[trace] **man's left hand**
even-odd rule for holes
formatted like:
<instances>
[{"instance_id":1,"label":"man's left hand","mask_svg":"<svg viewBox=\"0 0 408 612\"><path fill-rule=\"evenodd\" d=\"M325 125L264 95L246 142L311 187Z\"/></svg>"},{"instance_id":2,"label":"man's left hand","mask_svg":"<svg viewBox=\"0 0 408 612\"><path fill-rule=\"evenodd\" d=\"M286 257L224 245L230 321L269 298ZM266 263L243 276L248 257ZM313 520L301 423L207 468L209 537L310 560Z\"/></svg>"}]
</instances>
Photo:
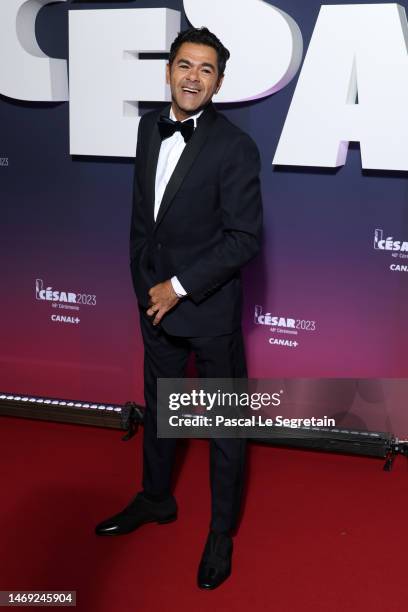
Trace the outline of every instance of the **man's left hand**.
<instances>
[{"instance_id":1,"label":"man's left hand","mask_svg":"<svg viewBox=\"0 0 408 612\"><path fill-rule=\"evenodd\" d=\"M150 297L149 306L147 311L147 315L150 316L156 315L152 322L154 325L158 325L165 314L170 310L178 303L180 299L176 294L173 288L171 281L167 280L152 287L148 292Z\"/></svg>"}]
</instances>

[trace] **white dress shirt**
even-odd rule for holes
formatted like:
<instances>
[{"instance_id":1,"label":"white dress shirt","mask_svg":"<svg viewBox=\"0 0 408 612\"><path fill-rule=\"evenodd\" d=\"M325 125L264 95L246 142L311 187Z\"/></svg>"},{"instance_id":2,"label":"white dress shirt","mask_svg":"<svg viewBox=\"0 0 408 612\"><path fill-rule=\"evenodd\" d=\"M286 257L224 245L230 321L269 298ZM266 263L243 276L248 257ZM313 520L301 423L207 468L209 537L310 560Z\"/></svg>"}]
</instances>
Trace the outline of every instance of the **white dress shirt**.
<instances>
[{"instance_id":1,"label":"white dress shirt","mask_svg":"<svg viewBox=\"0 0 408 612\"><path fill-rule=\"evenodd\" d=\"M165 190L183 151L186 144L182 135L178 130L172 136L163 140L161 144L158 160L155 182L155 191L154 220L156 221L159 210ZM174 290L178 297L183 297L188 295L178 280L176 276L172 276L171 281ZM203 111L201 111L185 120L193 119L195 129L197 126L197 121ZM170 119L177 121L171 107L170 112Z\"/></svg>"}]
</instances>

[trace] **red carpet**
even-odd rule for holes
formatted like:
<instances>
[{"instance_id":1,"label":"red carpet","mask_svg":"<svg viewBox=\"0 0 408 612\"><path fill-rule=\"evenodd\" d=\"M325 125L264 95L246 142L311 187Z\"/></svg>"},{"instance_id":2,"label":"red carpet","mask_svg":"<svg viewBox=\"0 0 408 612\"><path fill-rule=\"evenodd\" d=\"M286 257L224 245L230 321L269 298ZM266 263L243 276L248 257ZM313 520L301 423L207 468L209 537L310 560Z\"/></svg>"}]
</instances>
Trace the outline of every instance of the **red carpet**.
<instances>
[{"instance_id":1,"label":"red carpet","mask_svg":"<svg viewBox=\"0 0 408 612\"><path fill-rule=\"evenodd\" d=\"M207 441L190 441L177 481L176 494L179 505L179 520L169 525L147 525L130 535L114 538L99 538L93 534L94 524L123 508L139 488L141 434L125 444L119 431L0 417L1 481L0 590L77 590L77 610L88 612L160 612L242 611L275 610L279 612L306 611L324 612L404 609L408 595L407 574L407 500L408 464L403 457L398 458L391 473L383 472L380 460L250 445L249 476L245 508L240 531L236 538L232 577L216 591L204 592L195 587L196 570L206 536L209 517L209 489L200 476L208 473Z\"/></svg>"}]
</instances>

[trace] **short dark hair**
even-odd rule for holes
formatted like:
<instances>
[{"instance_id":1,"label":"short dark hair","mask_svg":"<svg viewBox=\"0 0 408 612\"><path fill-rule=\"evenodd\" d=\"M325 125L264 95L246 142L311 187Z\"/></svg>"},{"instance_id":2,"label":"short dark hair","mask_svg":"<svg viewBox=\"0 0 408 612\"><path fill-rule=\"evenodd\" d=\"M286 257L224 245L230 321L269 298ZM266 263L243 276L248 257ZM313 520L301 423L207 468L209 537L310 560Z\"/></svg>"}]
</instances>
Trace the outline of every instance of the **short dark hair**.
<instances>
[{"instance_id":1,"label":"short dark hair","mask_svg":"<svg viewBox=\"0 0 408 612\"><path fill-rule=\"evenodd\" d=\"M212 33L209 29L205 27L199 28L191 28L184 31L180 32L170 47L169 63L171 67L179 49L183 43L192 43L206 45L215 49L217 53L218 75L220 77L224 74L226 63L230 56L230 52L221 42L216 35Z\"/></svg>"}]
</instances>

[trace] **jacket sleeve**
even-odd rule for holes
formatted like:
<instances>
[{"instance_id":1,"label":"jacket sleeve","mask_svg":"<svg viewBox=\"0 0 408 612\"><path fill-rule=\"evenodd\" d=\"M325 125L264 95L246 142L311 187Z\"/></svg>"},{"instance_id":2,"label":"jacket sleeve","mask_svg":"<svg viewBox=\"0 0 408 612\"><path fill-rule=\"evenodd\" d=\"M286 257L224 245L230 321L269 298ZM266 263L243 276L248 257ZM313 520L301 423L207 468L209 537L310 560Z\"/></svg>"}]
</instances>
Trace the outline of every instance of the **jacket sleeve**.
<instances>
[{"instance_id":1,"label":"jacket sleeve","mask_svg":"<svg viewBox=\"0 0 408 612\"><path fill-rule=\"evenodd\" d=\"M141 117L138 128L137 142L134 173L133 186L132 207L132 211L130 231L130 259L132 261L136 257L138 252L143 245L146 237L146 229L142 203L143 198L142 187L142 146L144 127L143 117Z\"/></svg>"},{"instance_id":2,"label":"jacket sleeve","mask_svg":"<svg viewBox=\"0 0 408 612\"><path fill-rule=\"evenodd\" d=\"M245 134L240 134L229 145L220 168L219 183L219 194L222 217L222 237L212 248L204 252L199 259L191 263L188 268L177 274L177 278L192 300L197 304L210 295L231 278L251 259L257 254L260 248L262 227L262 201L259 176L260 170L260 157L257 147L251 138Z\"/></svg>"}]
</instances>

